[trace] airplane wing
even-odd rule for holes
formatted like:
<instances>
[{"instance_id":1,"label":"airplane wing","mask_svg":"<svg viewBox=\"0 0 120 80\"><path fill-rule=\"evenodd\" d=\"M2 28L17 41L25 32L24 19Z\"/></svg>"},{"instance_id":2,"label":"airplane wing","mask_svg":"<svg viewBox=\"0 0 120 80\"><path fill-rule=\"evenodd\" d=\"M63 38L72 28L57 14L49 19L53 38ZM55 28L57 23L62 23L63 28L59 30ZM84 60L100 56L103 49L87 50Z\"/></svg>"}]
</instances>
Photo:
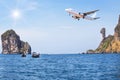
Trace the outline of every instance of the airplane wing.
<instances>
[{"instance_id":1,"label":"airplane wing","mask_svg":"<svg viewBox=\"0 0 120 80\"><path fill-rule=\"evenodd\" d=\"M86 12L82 14L88 15L96 12L100 10L95 10L94 11Z\"/></svg>"}]
</instances>

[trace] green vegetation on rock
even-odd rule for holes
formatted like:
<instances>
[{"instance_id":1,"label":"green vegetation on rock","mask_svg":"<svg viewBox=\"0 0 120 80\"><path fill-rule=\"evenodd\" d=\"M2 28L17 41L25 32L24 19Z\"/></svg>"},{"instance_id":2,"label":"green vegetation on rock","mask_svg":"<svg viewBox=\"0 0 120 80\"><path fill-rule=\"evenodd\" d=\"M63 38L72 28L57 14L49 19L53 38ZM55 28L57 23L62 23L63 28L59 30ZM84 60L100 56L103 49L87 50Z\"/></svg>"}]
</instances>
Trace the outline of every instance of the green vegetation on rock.
<instances>
[{"instance_id":1,"label":"green vegetation on rock","mask_svg":"<svg viewBox=\"0 0 120 80\"><path fill-rule=\"evenodd\" d=\"M114 38L114 36L110 35L109 36L102 40L102 42L101 42L99 47L94 51L100 53L106 52L106 50L111 43Z\"/></svg>"}]
</instances>

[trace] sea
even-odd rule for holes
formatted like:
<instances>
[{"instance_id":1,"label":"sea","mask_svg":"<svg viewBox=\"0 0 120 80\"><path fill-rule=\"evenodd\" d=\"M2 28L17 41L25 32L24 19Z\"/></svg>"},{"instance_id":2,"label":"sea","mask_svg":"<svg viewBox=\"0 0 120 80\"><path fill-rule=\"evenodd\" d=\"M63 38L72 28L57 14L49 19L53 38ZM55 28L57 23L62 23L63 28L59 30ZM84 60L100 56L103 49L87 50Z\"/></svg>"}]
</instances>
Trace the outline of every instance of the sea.
<instances>
[{"instance_id":1,"label":"sea","mask_svg":"<svg viewBox=\"0 0 120 80\"><path fill-rule=\"evenodd\" d=\"M41 54L39 58L32 58L31 55L27 55L26 57L21 57L21 55L17 55L10 54L6 55L0 54L0 80L120 80L120 54Z\"/></svg>"}]
</instances>

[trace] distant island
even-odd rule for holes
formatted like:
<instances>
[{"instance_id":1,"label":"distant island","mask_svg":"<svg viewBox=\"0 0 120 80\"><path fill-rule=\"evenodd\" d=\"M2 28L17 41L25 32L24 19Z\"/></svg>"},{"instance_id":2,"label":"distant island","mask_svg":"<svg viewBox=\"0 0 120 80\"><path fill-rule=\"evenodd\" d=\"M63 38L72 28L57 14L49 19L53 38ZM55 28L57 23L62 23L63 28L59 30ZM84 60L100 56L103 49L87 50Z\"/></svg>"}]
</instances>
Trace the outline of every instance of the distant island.
<instances>
[{"instance_id":1,"label":"distant island","mask_svg":"<svg viewBox=\"0 0 120 80\"><path fill-rule=\"evenodd\" d=\"M26 53L31 54L31 47L28 42L25 42L21 40L20 39L19 35L17 35L15 31L11 29L12 30L8 30L1 35L2 45L2 54L28 54Z\"/></svg>"},{"instance_id":2,"label":"distant island","mask_svg":"<svg viewBox=\"0 0 120 80\"><path fill-rule=\"evenodd\" d=\"M105 28L102 28L100 32L101 33L103 38L100 44L97 49L93 50L91 49L86 52L89 53L120 53L120 14L119 16L118 23L114 30L114 35L110 35L106 37L105 34L106 30L105 32Z\"/></svg>"}]
</instances>

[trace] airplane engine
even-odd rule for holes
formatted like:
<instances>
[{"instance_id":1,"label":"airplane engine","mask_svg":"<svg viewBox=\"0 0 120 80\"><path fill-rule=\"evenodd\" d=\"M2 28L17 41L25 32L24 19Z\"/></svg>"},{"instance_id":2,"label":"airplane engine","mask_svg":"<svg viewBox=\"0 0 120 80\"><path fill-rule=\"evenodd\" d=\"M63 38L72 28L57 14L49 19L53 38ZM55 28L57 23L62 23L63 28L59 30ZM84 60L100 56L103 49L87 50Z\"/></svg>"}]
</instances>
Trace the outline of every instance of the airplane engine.
<instances>
[{"instance_id":1,"label":"airplane engine","mask_svg":"<svg viewBox=\"0 0 120 80\"><path fill-rule=\"evenodd\" d=\"M77 19L77 17L76 16L72 16L72 18Z\"/></svg>"},{"instance_id":2,"label":"airplane engine","mask_svg":"<svg viewBox=\"0 0 120 80\"><path fill-rule=\"evenodd\" d=\"M83 13L83 20L85 17L86 16L88 15L85 13Z\"/></svg>"}]
</instances>

